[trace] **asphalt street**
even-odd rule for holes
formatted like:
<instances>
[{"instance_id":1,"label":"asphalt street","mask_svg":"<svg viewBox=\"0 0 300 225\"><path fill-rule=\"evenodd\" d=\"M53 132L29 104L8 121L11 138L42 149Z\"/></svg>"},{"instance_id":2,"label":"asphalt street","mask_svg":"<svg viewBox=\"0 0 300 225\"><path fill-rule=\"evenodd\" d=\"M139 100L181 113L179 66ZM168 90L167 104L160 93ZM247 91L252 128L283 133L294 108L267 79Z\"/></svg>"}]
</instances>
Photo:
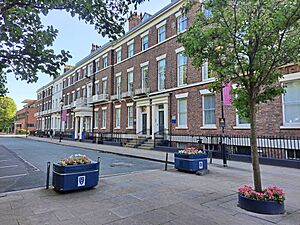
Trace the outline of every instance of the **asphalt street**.
<instances>
[{"instance_id":1,"label":"asphalt street","mask_svg":"<svg viewBox=\"0 0 300 225\"><path fill-rule=\"evenodd\" d=\"M74 154L82 154L86 155L91 159L96 161L99 156L101 160L101 169L100 176L109 176L129 173L137 171L157 169L161 169L165 166L161 163L160 163L112 154L99 152L94 150L90 150L76 147L63 146L55 144L41 142L23 138L0 137L0 193L44 186L46 179L47 162L57 162L61 159Z\"/></svg>"}]
</instances>

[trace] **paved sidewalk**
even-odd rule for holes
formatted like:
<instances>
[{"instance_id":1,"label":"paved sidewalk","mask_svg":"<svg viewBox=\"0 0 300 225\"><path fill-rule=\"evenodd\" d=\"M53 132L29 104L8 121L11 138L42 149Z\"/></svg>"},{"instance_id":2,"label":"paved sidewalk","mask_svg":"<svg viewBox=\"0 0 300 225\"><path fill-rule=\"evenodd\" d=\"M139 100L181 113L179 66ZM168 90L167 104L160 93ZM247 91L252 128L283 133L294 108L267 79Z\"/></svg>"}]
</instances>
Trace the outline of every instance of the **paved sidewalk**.
<instances>
[{"instance_id":1,"label":"paved sidewalk","mask_svg":"<svg viewBox=\"0 0 300 225\"><path fill-rule=\"evenodd\" d=\"M234 225L254 225L259 224L270 225L274 224L285 225L300 225L300 174L298 169L285 168L262 165L261 168L264 186L276 185L284 189L286 193L286 213L282 215L262 215L248 212L237 207L237 189L244 184L252 184L252 171L250 163L230 162L228 168L223 168L219 160L217 164L209 165L210 173L204 176L199 176L192 174L179 172L173 169L168 171L156 170L140 172L130 174L101 178L98 187L92 190L63 194L56 193L52 190L41 189L10 193L0 197L0 225L92 225L96 224L123 225L211 225L215 224ZM128 154L135 155L138 150L139 157L153 157L158 160L164 160L165 153L108 146L63 141L63 144L73 145L121 154Z\"/></svg>"},{"instance_id":2,"label":"paved sidewalk","mask_svg":"<svg viewBox=\"0 0 300 225\"><path fill-rule=\"evenodd\" d=\"M0 225L97 225L101 224L118 225L217 225L254 225L258 224L271 225L277 224L282 225L300 225L300 177L299 170L293 169L268 166L262 166L263 182L265 186L275 184L283 188L287 192L286 209L286 214L273 216L256 214L245 211L237 207L237 188L243 184L253 183L250 164L235 162L230 168L224 168L218 165L211 165L209 174L202 176L179 172L173 169L168 171L156 170L140 172L124 175L101 178L98 187L92 190L62 194L57 193L53 190L37 189L8 194L0 198Z\"/></svg>"}]
</instances>

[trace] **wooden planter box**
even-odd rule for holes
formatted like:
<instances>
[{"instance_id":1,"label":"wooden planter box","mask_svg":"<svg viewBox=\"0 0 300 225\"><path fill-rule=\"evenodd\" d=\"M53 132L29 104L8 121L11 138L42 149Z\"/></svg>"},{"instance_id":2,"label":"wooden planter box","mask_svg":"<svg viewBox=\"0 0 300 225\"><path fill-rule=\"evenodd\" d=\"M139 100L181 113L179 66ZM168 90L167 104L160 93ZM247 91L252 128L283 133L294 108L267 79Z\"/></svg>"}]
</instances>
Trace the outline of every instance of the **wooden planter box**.
<instances>
[{"instance_id":1,"label":"wooden planter box","mask_svg":"<svg viewBox=\"0 0 300 225\"><path fill-rule=\"evenodd\" d=\"M99 176L99 169L100 163L98 162L92 162L91 164L73 165L63 166L59 164L55 163L53 165L53 174L52 183L55 190L64 192L67 191L71 191L84 189L91 188L97 185L98 184Z\"/></svg>"},{"instance_id":2,"label":"wooden planter box","mask_svg":"<svg viewBox=\"0 0 300 225\"><path fill-rule=\"evenodd\" d=\"M279 203L274 201L263 201L247 198L239 194L238 195L238 205L239 207L248 211L254 212L257 213L274 215L278 214L282 214L285 212L284 201L283 203Z\"/></svg>"},{"instance_id":3,"label":"wooden planter box","mask_svg":"<svg viewBox=\"0 0 300 225\"><path fill-rule=\"evenodd\" d=\"M207 154L184 154L176 153L174 154L175 158L175 168L179 170L190 172L195 172L203 170L207 170Z\"/></svg>"}]
</instances>

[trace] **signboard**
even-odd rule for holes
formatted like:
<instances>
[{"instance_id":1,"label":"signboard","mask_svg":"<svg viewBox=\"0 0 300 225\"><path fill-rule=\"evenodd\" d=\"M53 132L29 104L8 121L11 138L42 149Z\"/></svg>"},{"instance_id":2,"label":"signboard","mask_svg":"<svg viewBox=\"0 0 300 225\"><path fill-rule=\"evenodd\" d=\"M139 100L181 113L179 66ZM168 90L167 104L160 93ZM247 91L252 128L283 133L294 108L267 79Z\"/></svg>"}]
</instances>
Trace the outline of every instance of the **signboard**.
<instances>
[{"instance_id":1,"label":"signboard","mask_svg":"<svg viewBox=\"0 0 300 225\"><path fill-rule=\"evenodd\" d=\"M221 127L225 127L226 125L226 123L225 118L219 118L219 126Z\"/></svg>"},{"instance_id":2,"label":"signboard","mask_svg":"<svg viewBox=\"0 0 300 225\"><path fill-rule=\"evenodd\" d=\"M173 115L171 119L171 123L174 124L176 124L176 116Z\"/></svg>"},{"instance_id":3,"label":"signboard","mask_svg":"<svg viewBox=\"0 0 300 225\"><path fill-rule=\"evenodd\" d=\"M87 177L83 176L78 176L78 187L84 187L85 185L85 180L86 182L85 178Z\"/></svg>"},{"instance_id":4,"label":"signboard","mask_svg":"<svg viewBox=\"0 0 300 225\"><path fill-rule=\"evenodd\" d=\"M62 113L62 121L65 122L67 121L67 110L63 110Z\"/></svg>"},{"instance_id":5,"label":"signboard","mask_svg":"<svg viewBox=\"0 0 300 225\"><path fill-rule=\"evenodd\" d=\"M229 82L230 83L225 83L225 85L223 85L223 105L226 106L231 106L232 101L231 94L231 83Z\"/></svg>"}]
</instances>

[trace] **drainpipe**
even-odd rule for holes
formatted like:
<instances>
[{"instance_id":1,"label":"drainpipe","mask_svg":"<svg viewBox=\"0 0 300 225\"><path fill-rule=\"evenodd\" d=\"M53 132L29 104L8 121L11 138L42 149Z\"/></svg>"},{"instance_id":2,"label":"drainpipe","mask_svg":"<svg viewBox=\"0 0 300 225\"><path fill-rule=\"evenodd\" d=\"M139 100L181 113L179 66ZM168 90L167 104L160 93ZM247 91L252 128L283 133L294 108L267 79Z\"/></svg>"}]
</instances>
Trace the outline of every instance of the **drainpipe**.
<instances>
[{"instance_id":1,"label":"drainpipe","mask_svg":"<svg viewBox=\"0 0 300 225\"><path fill-rule=\"evenodd\" d=\"M170 112L169 116L170 114L169 118L170 120L169 122L170 126L169 135L170 136L169 147L173 147L171 146L172 136L172 98L173 92L170 93L170 98L169 102L170 106L169 109L170 107Z\"/></svg>"},{"instance_id":2,"label":"drainpipe","mask_svg":"<svg viewBox=\"0 0 300 225\"><path fill-rule=\"evenodd\" d=\"M95 143L94 131L95 125L95 105L93 101L92 106L92 133L93 143ZM93 64L93 70L92 85L92 96L96 95L95 94L95 80L96 66L96 62L94 59Z\"/></svg>"}]
</instances>

